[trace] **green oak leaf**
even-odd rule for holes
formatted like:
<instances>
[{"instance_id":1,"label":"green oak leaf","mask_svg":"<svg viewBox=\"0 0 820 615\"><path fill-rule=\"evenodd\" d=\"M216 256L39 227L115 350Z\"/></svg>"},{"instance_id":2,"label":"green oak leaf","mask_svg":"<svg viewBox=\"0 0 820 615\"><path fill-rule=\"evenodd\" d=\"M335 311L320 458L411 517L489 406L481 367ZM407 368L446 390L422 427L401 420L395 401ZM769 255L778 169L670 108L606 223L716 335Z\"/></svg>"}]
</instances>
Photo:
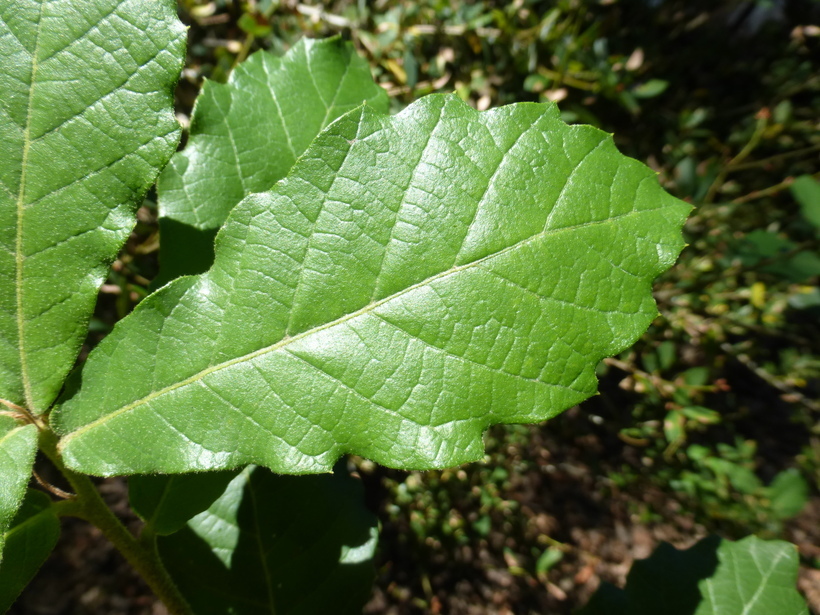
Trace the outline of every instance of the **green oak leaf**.
<instances>
[{"instance_id":1,"label":"green oak leaf","mask_svg":"<svg viewBox=\"0 0 820 615\"><path fill-rule=\"evenodd\" d=\"M683 245L680 230L690 208L662 191L652 170L617 153L610 135L588 126L566 126L554 105L519 104L479 113L453 96L428 96L390 118L365 106L340 118L319 135L284 180L268 193L251 195L236 206L216 240L216 262L206 274L178 279L144 301L96 348L56 416L64 459L72 467L90 474L180 472L261 464L281 473L327 472L342 453L356 453L391 467L428 468L457 465L483 456L482 433L492 423L542 421L596 393L596 362L631 345L658 313L650 292L652 279L672 264Z\"/></svg>"},{"instance_id":2,"label":"green oak leaf","mask_svg":"<svg viewBox=\"0 0 820 615\"><path fill-rule=\"evenodd\" d=\"M625 588L621 590L607 584L602 585L579 615L703 615L743 614L748 615L808 615L807 606L797 590L798 556L795 545L782 541L764 541L752 535L734 543L711 535L689 549L680 551L663 542L648 559L637 561L630 570Z\"/></svg>"},{"instance_id":3,"label":"green oak leaf","mask_svg":"<svg viewBox=\"0 0 820 615\"><path fill-rule=\"evenodd\" d=\"M0 3L0 194L0 397L38 413L45 411L55 399L87 333L87 324L109 264L133 228L135 207L176 148L180 133L173 111L173 89L182 66L186 31L177 18L174 1L114 0L19 0Z\"/></svg>"},{"instance_id":4,"label":"green oak leaf","mask_svg":"<svg viewBox=\"0 0 820 615\"><path fill-rule=\"evenodd\" d=\"M372 562L377 540L376 519L362 504L362 488L360 482L342 474L303 477L277 476L263 468L249 467L233 480L223 494L208 510L193 518L184 529L157 542L167 569L198 615L310 615L325 613L358 615L369 597L375 571Z\"/></svg>"},{"instance_id":5,"label":"green oak leaf","mask_svg":"<svg viewBox=\"0 0 820 615\"><path fill-rule=\"evenodd\" d=\"M138 475L129 477L128 481L130 506L143 519L150 530L159 535L169 535L179 530L193 517L209 508L223 493L228 485L237 475L236 471L215 472L172 475Z\"/></svg>"},{"instance_id":6,"label":"green oak leaf","mask_svg":"<svg viewBox=\"0 0 820 615\"><path fill-rule=\"evenodd\" d=\"M352 44L335 37L322 40L301 39L282 59L261 50L237 66L227 84L206 81L194 107L189 141L184 151L175 154L158 180L162 269L156 287L179 275L205 272L213 262L213 238L234 206L248 194L268 190L285 175L319 132L332 121L366 101L377 110L388 111L388 98L384 90L374 83L367 62L356 54Z\"/></svg>"},{"instance_id":7,"label":"green oak leaf","mask_svg":"<svg viewBox=\"0 0 820 615\"><path fill-rule=\"evenodd\" d=\"M23 589L31 580L55 547L60 534L60 521L48 496L40 491L28 490L21 506L10 527L0 534L6 543L7 558L0 564L0 613L5 613Z\"/></svg>"},{"instance_id":8,"label":"green oak leaf","mask_svg":"<svg viewBox=\"0 0 820 615\"><path fill-rule=\"evenodd\" d=\"M35 425L27 425L21 426L13 419L7 416L0 415L0 562L2 562L4 550L4 537L19 507L25 493L26 487L31 477L35 454L37 450L37 429Z\"/></svg>"}]
</instances>

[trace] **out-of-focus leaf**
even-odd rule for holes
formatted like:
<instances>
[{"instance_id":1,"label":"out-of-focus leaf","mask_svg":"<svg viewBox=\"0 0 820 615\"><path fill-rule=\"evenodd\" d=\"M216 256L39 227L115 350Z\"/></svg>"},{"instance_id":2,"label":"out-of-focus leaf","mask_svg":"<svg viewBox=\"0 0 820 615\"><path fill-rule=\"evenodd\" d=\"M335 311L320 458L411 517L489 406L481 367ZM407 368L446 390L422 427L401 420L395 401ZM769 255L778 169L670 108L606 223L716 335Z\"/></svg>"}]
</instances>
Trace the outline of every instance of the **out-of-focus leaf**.
<instances>
[{"instance_id":1,"label":"out-of-focus leaf","mask_svg":"<svg viewBox=\"0 0 820 615\"><path fill-rule=\"evenodd\" d=\"M543 552L536 562L536 572L539 574L544 574L563 559L563 551L554 547L550 547Z\"/></svg>"},{"instance_id":2,"label":"out-of-focus leaf","mask_svg":"<svg viewBox=\"0 0 820 615\"><path fill-rule=\"evenodd\" d=\"M685 428L685 417L681 411L677 410L673 410L667 413L664 419L663 426L664 434L668 442L675 443L684 440L686 435Z\"/></svg>"},{"instance_id":3,"label":"out-of-focus leaf","mask_svg":"<svg viewBox=\"0 0 820 615\"><path fill-rule=\"evenodd\" d=\"M820 230L820 183L812 177L808 175L804 175L799 177L791 184L790 189L795 199L799 203L803 217L813 225L816 229Z\"/></svg>"},{"instance_id":4,"label":"out-of-focus leaf","mask_svg":"<svg viewBox=\"0 0 820 615\"><path fill-rule=\"evenodd\" d=\"M29 490L11 525L0 534L5 542L5 552L6 556L0 565L0 613L5 613L23 589L35 575L55 546L60 534L60 522L48 496L41 492Z\"/></svg>"},{"instance_id":5,"label":"out-of-focus leaf","mask_svg":"<svg viewBox=\"0 0 820 615\"><path fill-rule=\"evenodd\" d=\"M808 501L809 491L809 486L798 470L794 469L787 469L777 475L769 487L769 496L771 500L772 511L777 518L788 519L798 514Z\"/></svg>"},{"instance_id":6,"label":"out-of-focus leaf","mask_svg":"<svg viewBox=\"0 0 820 615\"><path fill-rule=\"evenodd\" d=\"M685 417L701 424L718 424L721 420L721 416L719 412L700 406L688 406L681 410Z\"/></svg>"},{"instance_id":7,"label":"out-of-focus leaf","mask_svg":"<svg viewBox=\"0 0 820 615\"><path fill-rule=\"evenodd\" d=\"M742 493L754 493L763 486L761 481L752 468L739 464L732 460L714 456L709 456L704 461L704 465L712 471L717 476L729 481L733 488Z\"/></svg>"},{"instance_id":8,"label":"out-of-focus leaf","mask_svg":"<svg viewBox=\"0 0 820 615\"><path fill-rule=\"evenodd\" d=\"M632 94L638 98L650 98L655 97L663 93L669 87L669 82L664 80L656 79L651 79L646 82L639 85L632 89Z\"/></svg>"},{"instance_id":9,"label":"out-of-focus leaf","mask_svg":"<svg viewBox=\"0 0 820 615\"><path fill-rule=\"evenodd\" d=\"M747 234L738 244L736 248L737 254L741 259L744 265L751 267L756 265L763 259L768 259L783 255L794 249L795 244L787 239L781 237L774 233L758 229Z\"/></svg>"},{"instance_id":10,"label":"out-of-focus leaf","mask_svg":"<svg viewBox=\"0 0 820 615\"><path fill-rule=\"evenodd\" d=\"M46 410L57 395L87 333L87 325L109 265L134 225L134 209L176 148L180 132L173 114L173 89L182 67L186 31L176 16L176 2L133 0L17 0L0 3L0 224L0 397L38 413Z\"/></svg>"},{"instance_id":11,"label":"out-of-focus leaf","mask_svg":"<svg viewBox=\"0 0 820 615\"><path fill-rule=\"evenodd\" d=\"M808 615L808 608L796 588L798 561L796 546L782 541L766 541L750 536L738 542L726 541L711 535L686 551L680 551L663 542L648 559L635 562L627 578L626 586L622 591L610 586L598 590L579 615L734 615Z\"/></svg>"},{"instance_id":12,"label":"out-of-focus leaf","mask_svg":"<svg viewBox=\"0 0 820 615\"><path fill-rule=\"evenodd\" d=\"M37 430L35 425L19 426L13 418L0 415L0 563L4 557L4 537L19 507L31 475L35 455L37 448Z\"/></svg>"},{"instance_id":13,"label":"out-of-focus leaf","mask_svg":"<svg viewBox=\"0 0 820 615\"><path fill-rule=\"evenodd\" d=\"M213 263L213 238L234 206L249 193L268 190L285 175L319 132L332 121L365 101L379 111L388 111L388 99L384 90L374 83L367 62L356 54L352 44L336 37L324 40L301 39L282 59L261 50L236 67L227 84L206 81L197 100L192 117L190 138L185 149L174 155L158 181L158 202L160 217L162 271L157 286L183 274L202 273Z\"/></svg>"},{"instance_id":14,"label":"out-of-focus leaf","mask_svg":"<svg viewBox=\"0 0 820 615\"><path fill-rule=\"evenodd\" d=\"M802 282L814 276L820 275L820 256L807 250L795 252L797 245L793 242L768 231L756 230L747 235L736 247L736 252L742 263L748 267L759 267L761 271L787 280L796 283Z\"/></svg>"},{"instance_id":15,"label":"out-of-focus leaf","mask_svg":"<svg viewBox=\"0 0 820 615\"><path fill-rule=\"evenodd\" d=\"M798 283L803 282L815 276L820 276L820 256L816 253L808 251L800 251L782 263L765 267L764 266L763 270L784 278L792 282Z\"/></svg>"},{"instance_id":16,"label":"out-of-focus leaf","mask_svg":"<svg viewBox=\"0 0 820 615\"><path fill-rule=\"evenodd\" d=\"M209 508L217 498L221 496L230 482L236 477L238 471L212 472L175 475L136 475L128 479L130 505L152 531L159 535L169 535L179 530L193 517Z\"/></svg>"},{"instance_id":17,"label":"out-of-focus leaf","mask_svg":"<svg viewBox=\"0 0 820 615\"><path fill-rule=\"evenodd\" d=\"M565 126L554 105L517 104L480 114L453 96L428 96L391 118L364 106L327 127L273 191L248 197L236 208L217 238L217 261L207 274L179 279L142 302L93 352L83 370L81 389L69 392L55 420L65 435L61 448L67 464L91 474L193 471L259 463L284 474L327 471L344 452L355 452L388 466L411 468L449 467L483 456L482 432L493 423L545 420L595 393L597 361L630 345L658 313L650 292L651 280L674 261L683 244L679 230L690 208L662 191L652 170L617 153L610 136L589 126Z\"/></svg>"},{"instance_id":18,"label":"out-of-focus leaf","mask_svg":"<svg viewBox=\"0 0 820 615\"><path fill-rule=\"evenodd\" d=\"M248 13L244 13L239 19L237 23L242 30L256 37L265 37L271 33L272 29L266 19L257 19L257 17Z\"/></svg>"},{"instance_id":19,"label":"out-of-focus leaf","mask_svg":"<svg viewBox=\"0 0 820 615\"><path fill-rule=\"evenodd\" d=\"M808 287L804 290L799 291L789 296L789 304L796 309L804 310L816 308L820 308L820 288L814 287L815 288Z\"/></svg>"},{"instance_id":20,"label":"out-of-focus leaf","mask_svg":"<svg viewBox=\"0 0 820 615\"><path fill-rule=\"evenodd\" d=\"M310 615L325 613L359 615L370 594L374 571L372 560L377 540L376 519L363 505L363 492L359 481L342 474L291 477L274 475L263 468L250 467L232 481L223 494L209 509L193 518L184 529L171 536L159 539L160 553L171 575L198 615Z\"/></svg>"}]
</instances>

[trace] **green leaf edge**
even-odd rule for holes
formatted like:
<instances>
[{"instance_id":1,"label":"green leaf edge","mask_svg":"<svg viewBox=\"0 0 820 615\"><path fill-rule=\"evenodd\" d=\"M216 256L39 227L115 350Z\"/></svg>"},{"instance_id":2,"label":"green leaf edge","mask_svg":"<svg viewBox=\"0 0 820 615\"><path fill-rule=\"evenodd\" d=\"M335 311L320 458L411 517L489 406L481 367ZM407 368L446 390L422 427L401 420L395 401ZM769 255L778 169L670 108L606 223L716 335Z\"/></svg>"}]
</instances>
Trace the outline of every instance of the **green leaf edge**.
<instances>
[{"instance_id":1,"label":"green leaf edge","mask_svg":"<svg viewBox=\"0 0 820 615\"><path fill-rule=\"evenodd\" d=\"M352 108L347 98L357 91L357 98L386 113L390 106L388 94L373 80L370 67L351 42L337 35L323 39L302 38L280 57L263 49L255 52L237 66L225 84L206 79L194 103L186 148L175 153L157 179L157 203L162 241L160 245L160 271L149 287L152 291L183 275L193 275L207 271L214 259L214 237L234 206L249 194L269 190L288 173L287 160L297 160L308 146L303 144L303 137L313 131L293 130L301 123L281 109L279 99L286 95L305 103L321 101L326 107L322 129L340 116L343 108ZM273 100L278 114L273 114L288 140L283 142L276 133L248 144L236 124L241 110L247 111L257 97ZM344 62L345 72L331 75L331 81L338 79L335 97L329 102L322 97L311 63L328 62L332 59ZM291 80L302 78L306 68L317 93L285 90ZM247 160L251 152L270 161L265 170L247 168ZM222 141L228 135L235 164L222 161L217 165L210 163L213 157L230 152ZM260 82L259 71L268 77ZM244 192L241 197L230 193L234 191ZM202 201L203 192L208 194L208 201ZM230 170L224 175L226 163Z\"/></svg>"},{"instance_id":2,"label":"green leaf edge","mask_svg":"<svg viewBox=\"0 0 820 615\"><path fill-rule=\"evenodd\" d=\"M227 464L221 463L173 468L147 468L131 469L125 472L107 467L85 465L79 455L75 456L71 445L80 436L133 406L177 388L187 381L204 374L200 372L194 376L166 387L124 407L79 426L69 426L64 405L59 406L53 416L55 429L62 437L58 447L68 467L91 475L112 476L127 473L181 473L239 468L249 464L258 464L284 474L303 474L327 472L340 457L346 454L362 454L382 465L404 469L425 470L450 467L453 463L396 464L372 454L350 449L341 450L332 458L323 459L321 468L293 468L286 464L274 464L258 458L242 458ZM496 424L530 423L549 419L565 411L568 407L552 409L536 419L530 417L508 420L494 420L488 416L480 429L469 428L473 442L466 454L455 462L457 464L480 460L484 453L482 436L487 429ZM644 295L651 293L652 281L671 266L686 245L679 232L672 242L664 245L664 255L649 274L635 284L636 289L642 288ZM351 313L274 344L276 349L285 341L289 343L373 309L391 298L428 283L442 274L438 274ZM530 105L543 107L559 120L558 106L553 103L518 103L484 111L477 111L453 94L432 94L413 103L410 107L437 99L449 100L461 105L466 112L474 115L497 112L505 108ZM157 291L136 307L133 313L137 314L150 309L163 295L184 292L198 277L207 276L206 272L198 275L181 276ZM681 228L693 207L673 197L657 186L659 199L665 198L676 228ZM588 125L570 125L569 130L586 130L602 135L601 144L620 157L636 162L650 174L658 175L643 164L622 154L614 145L613 135ZM656 309L655 314L646 314L639 332L613 350L595 357L594 363L618 353L632 345L659 314ZM330 127L355 115L369 113L382 116L365 103L332 122L320 135L324 134ZM271 346L243 355L240 359L246 359L271 351ZM215 242L217 254L224 239L224 226L217 234ZM287 182L304 154L299 157L288 175L276 184ZM127 318L116 324L109 338L128 322ZM238 363L240 358L223 362L218 367ZM238 208L234 208L226 221L227 226ZM89 363L99 351L99 346L89 358ZM67 394L66 402L72 398L75 390ZM598 392L578 398L577 403ZM388 121L397 116L386 116L383 120ZM205 372L216 371L209 367Z\"/></svg>"},{"instance_id":3,"label":"green leaf edge","mask_svg":"<svg viewBox=\"0 0 820 615\"><path fill-rule=\"evenodd\" d=\"M0 454L10 457L11 463L17 466L16 471L24 467L30 468L28 472L23 471L15 476L1 475L0 494L5 502L1 502L3 506L3 513L0 517L0 563L2 563L6 535L24 497L31 474L37 449L37 429L35 425L30 424L11 428L0 436ZM19 450L16 451L17 456L11 456L6 450L11 443L16 448L23 447L25 455L21 460ZM6 422L6 417L1 417L2 422Z\"/></svg>"},{"instance_id":4,"label":"green leaf edge","mask_svg":"<svg viewBox=\"0 0 820 615\"><path fill-rule=\"evenodd\" d=\"M690 589L699 593L700 599L694 611L686 611L694 614L711 615L729 613L722 602L728 597L737 597L740 583L738 563L756 566L758 571L762 573L751 552L758 546L769 554L776 549L786 556L786 561L775 560L771 570L791 579L789 588L774 585L758 586L772 593L778 590L787 591L789 604L781 602L780 607L795 607L796 611L789 611L784 615L809 615L809 610L796 586L799 568L798 552L794 544L781 540L767 540L751 535L737 541L725 540L713 534L703 538L687 549L679 549L664 541L653 550L649 557L635 561L628 574L625 586L621 588L604 581L577 615L631 615L630 609L636 609L642 614L648 611L647 599L652 604L663 595L663 587L655 589L655 595L649 596L646 591L652 581L641 574L645 570L655 572L647 566L663 564L665 558L673 557L681 565L695 565L694 575L700 575L698 566L705 565L714 558L715 567L709 575L698 579L696 586ZM662 571L663 583L680 583L674 572ZM761 613L758 607L750 611L754 604L746 601L743 613ZM679 604L670 605L676 613L682 613L685 607ZM732 573L735 578L733 582L729 577Z\"/></svg>"},{"instance_id":5,"label":"green leaf edge","mask_svg":"<svg viewBox=\"0 0 820 615\"><path fill-rule=\"evenodd\" d=\"M0 562L0 613L5 613L11 606L25 587L31 581L56 545L60 535L61 527L59 517L49 497L44 493L30 488L25 494L24 503L10 529L0 535L0 539L6 540L13 536L18 536L32 531L32 525L36 525L36 538L41 541L38 547L43 547L36 552L33 560L30 556L31 552L26 552L29 556L23 576L11 579L4 578L4 573L10 569L12 575L20 572L20 562L6 562L7 568ZM20 521L19 514L24 514L28 506L37 511Z\"/></svg>"},{"instance_id":6,"label":"green leaf edge","mask_svg":"<svg viewBox=\"0 0 820 615\"><path fill-rule=\"evenodd\" d=\"M178 46L176 57L178 68L169 78L165 92L167 101L165 112L170 120L174 118L173 100L175 90L184 65L187 40L187 29L179 19L176 4L173 0L153 0L167 12L167 17L174 30L173 35L169 37L168 51L172 51L174 43ZM27 405L29 410L36 414L45 414L58 397L61 387L52 385L49 390L48 383L36 391L32 388L31 377L26 366L27 359L19 338L17 341L21 372L22 396L5 394L14 401ZM145 180L141 188L135 191L135 196L130 203L120 203L130 208L131 226L135 225L137 208L156 181L165 165L158 167L153 175ZM98 287L104 282L108 266L116 257L117 253L128 238L129 229L121 230L122 239L117 249L101 257L96 271L94 286ZM21 309L19 290L23 262L18 260L14 292L18 299L16 319L18 324L18 336L22 330L22 320L19 313ZM169 134L175 145L168 148L165 164L171 158L182 135L181 126ZM88 297L84 326L90 320L97 298L95 294ZM73 346L73 354L75 358L79 354L85 334L67 342ZM59 368L62 373L61 384L71 372L74 360ZM21 215L18 211L17 243L22 243L19 224ZM23 173L25 176L27 152L23 152ZM27 137L25 147L27 151L31 140ZM128 0L117 0L117 7L124 3ZM32 83L29 92L29 105L31 100ZM41 8L47 0L40 0ZM18 199L18 210L22 207ZM111 207L111 212L115 212L115 208Z\"/></svg>"}]
</instances>

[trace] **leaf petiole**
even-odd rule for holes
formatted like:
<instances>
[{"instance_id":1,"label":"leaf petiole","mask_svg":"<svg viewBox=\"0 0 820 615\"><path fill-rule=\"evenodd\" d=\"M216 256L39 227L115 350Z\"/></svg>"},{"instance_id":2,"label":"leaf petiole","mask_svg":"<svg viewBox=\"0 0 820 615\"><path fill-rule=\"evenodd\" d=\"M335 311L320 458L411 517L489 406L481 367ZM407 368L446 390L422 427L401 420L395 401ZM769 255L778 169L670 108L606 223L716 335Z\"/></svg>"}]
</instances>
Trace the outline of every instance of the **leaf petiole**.
<instances>
[{"instance_id":1,"label":"leaf petiole","mask_svg":"<svg viewBox=\"0 0 820 615\"><path fill-rule=\"evenodd\" d=\"M168 574L155 548L144 540L140 540L133 536L106 504L88 476L78 474L66 468L57 450L57 435L48 427L40 430L40 449L60 471L75 491L76 496L55 504L58 514L62 516L75 516L86 520L101 530L104 535L143 578L155 594L165 605L171 615L194 615L192 610Z\"/></svg>"}]
</instances>

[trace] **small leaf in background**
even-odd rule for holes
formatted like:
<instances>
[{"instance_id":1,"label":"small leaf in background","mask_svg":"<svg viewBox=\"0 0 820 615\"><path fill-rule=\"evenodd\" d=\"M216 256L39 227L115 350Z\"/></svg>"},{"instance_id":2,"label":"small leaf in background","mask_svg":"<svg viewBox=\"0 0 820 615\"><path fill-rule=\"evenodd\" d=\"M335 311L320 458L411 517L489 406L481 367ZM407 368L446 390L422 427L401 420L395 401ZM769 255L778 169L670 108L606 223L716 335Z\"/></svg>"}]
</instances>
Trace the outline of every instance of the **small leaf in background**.
<instances>
[{"instance_id":1,"label":"small leaf in background","mask_svg":"<svg viewBox=\"0 0 820 615\"><path fill-rule=\"evenodd\" d=\"M539 578L543 577L548 571L563 559L563 551L555 547L549 547L540 555L536 563L536 572Z\"/></svg>"},{"instance_id":2,"label":"small leaf in background","mask_svg":"<svg viewBox=\"0 0 820 615\"><path fill-rule=\"evenodd\" d=\"M737 245L737 254L745 266L754 267L760 261L764 259L769 259L784 255L795 248L794 242L784 238L775 233L760 229L757 229L747 234Z\"/></svg>"},{"instance_id":3,"label":"small leaf in background","mask_svg":"<svg viewBox=\"0 0 820 615\"><path fill-rule=\"evenodd\" d=\"M809 485L797 469L791 468L779 473L768 488L768 494L771 501L771 508L776 518L783 519L789 519L799 514L809 500Z\"/></svg>"},{"instance_id":4,"label":"small leaf in background","mask_svg":"<svg viewBox=\"0 0 820 615\"><path fill-rule=\"evenodd\" d=\"M735 247L736 255L745 266L751 268L758 267L761 271L797 284L820 274L820 256L813 252L807 250L797 251L797 244L774 233L758 229L746 235Z\"/></svg>"},{"instance_id":5,"label":"small leaf in background","mask_svg":"<svg viewBox=\"0 0 820 615\"><path fill-rule=\"evenodd\" d=\"M632 94L638 98L650 98L655 97L663 93L669 87L669 82L664 80L656 79L651 79L637 86L632 89Z\"/></svg>"},{"instance_id":6,"label":"small leaf in background","mask_svg":"<svg viewBox=\"0 0 820 615\"><path fill-rule=\"evenodd\" d=\"M676 344L674 342L667 340L658 345L657 353L659 361L659 365L662 370L666 370L672 367L676 363L678 351Z\"/></svg>"},{"instance_id":7,"label":"small leaf in background","mask_svg":"<svg viewBox=\"0 0 820 615\"><path fill-rule=\"evenodd\" d=\"M248 467L231 482L223 494L209 509L190 520L185 528L170 536L158 539L159 550L169 572L198 615L269 615L360 614L369 596L375 571L372 561L377 541L377 520L363 505L363 489L359 481L342 473L312 476L277 476L263 468Z\"/></svg>"},{"instance_id":8,"label":"small leaf in background","mask_svg":"<svg viewBox=\"0 0 820 615\"><path fill-rule=\"evenodd\" d=\"M795 309L804 310L815 309L820 308L820 288L814 287L803 287L789 297L789 305Z\"/></svg>"},{"instance_id":9,"label":"small leaf in background","mask_svg":"<svg viewBox=\"0 0 820 615\"><path fill-rule=\"evenodd\" d=\"M666 414L663 424L664 434L668 442L672 444L684 441L686 436L685 425L685 415L679 410L673 410Z\"/></svg>"},{"instance_id":10,"label":"small leaf in background","mask_svg":"<svg viewBox=\"0 0 820 615\"><path fill-rule=\"evenodd\" d=\"M31 477L32 469L37 448L37 429L35 425L29 425L21 426L11 417L0 415L0 563L4 557L4 541L6 533L18 509L26 491L26 487Z\"/></svg>"},{"instance_id":11,"label":"small leaf in background","mask_svg":"<svg viewBox=\"0 0 820 615\"><path fill-rule=\"evenodd\" d=\"M715 411L701 406L689 406L681 409L681 411L686 418L694 422L704 425L717 424L721 422L721 414Z\"/></svg>"},{"instance_id":12,"label":"small leaf in background","mask_svg":"<svg viewBox=\"0 0 820 615\"><path fill-rule=\"evenodd\" d=\"M129 502L136 513L146 522L146 526L159 535L169 535L181 529L191 518L209 508L217 498L221 496L230 482L237 476L239 470L175 475L138 475L128 478Z\"/></svg>"},{"instance_id":13,"label":"small leaf in background","mask_svg":"<svg viewBox=\"0 0 820 615\"><path fill-rule=\"evenodd\" d=\"M694 386L704 386L709 380L710 372L708 367L694 367L687 370L682 374L687 385Z\"/></svg>"},{"instance_id":14,"label":"small leaf in background","mask_svg":"<svg viewBox=\"0 0 820 615\"><path fill-rule=\"evenodd\" d=\"M763 309L766 304L766 285L761 282L755 282L751 287L750 291L751 297L751 302L753 306L759 309Z\"/></svg>"},{"instance_id":15,"label":"small leaf in background","mask_svg":"<svg viewBox=\"0 0 820 615\"><path fill-rule=\"evenodd\" d=\"M247 33L259 38L263 38L270 34L272 30L271 26L267 19L260 15L256 15L248 13L243 13L237 23L241 29Z\"/></svg>"},{"instance_id":16,"label":"small leaf in background","mask_svg":"<svg viewBox=\"0 0 820 615\"><path fill-rule=\"evenodd\" d=\"M213 238L234 206L249 193L266 191L286 175L295 161L324 127L340 116L366 101L379 111L388 111L388 99L385 91L374 83L367 62L356 54L353 45L337 37L323 40L302 39L282 59L266 51L256 52L233 71L227 84L206 81L196 102L191 120L190 138L184 150L175 154L159 179L157 187L161 238L160 250L161 272L153 285L157 287L176 277L206 271L213 261Z\"/></svg>"},{"instance_id":17,"label":"small leaf in background","mask_svg":"<svg viewBox=\"0 0 820 615\"><path fill-rule=\"evenodd\" d=\"M519 104L479 113L453 96L427 96L391 118L364 106L333 123L316 138L285 180L268 193L252 195L236 207L217 238L217 259L208 274L178 279L143 301L92 353L84 367L80 391L69 391L54 420L65 435L60 447L69 466L94 474L197 471L258 463L284 474L328 471L340 455L350 451L391 467L423 469L456 465L483 457L482 432L492 423L543 421L596 392L595 365L632 343L658 313L650 292L651 281L674 261L683 245L680 228L691 207L664 193L651 169L618 153L609 135L589 126L565 126L554 105Z\"/></svg>"},{"instance_id":18,"label":"small leaf in background","mask_svg":"<svg viewBox=\"0 0 820 615\"><path fill-rule=\"evenodd\" d=\"M812 177L808 175L804 175L799 177L791 184L790 189L796 201L799 203L803 217L820 231L820 183Z\"/></svg>"},{"instance_id":19,"label":"small leaf in background","mask_svg":"<svg viewBox=\"0 0 820 615\"><path fill-rule=\"evenodd\" d=\"M5 613L15 600L24 587L28 584L53 550L60 535L60 522L48 496L41 492L29 489L21 506L9 528L4 529L0 537L5 540L5 552L6 556L0 566L0 613Z\"/></svg>"},{"instance_id":20,"label":"small leaf in background","mask_svg":"<svg viewBox=\"0 0 820 615\"><path fill-rule=\"evenodd\" d=\"M0 303L0 397L38 413L46 411L58 394L86 336L87 325L109 266L134 226L136 207L176 148L181 131L173 113L173 90L184 60L186 30L176 16L176 1L90 0L81 3L19 0L0 4L0 187Z\"/></svg>"},{"instance_id":21,"label":"small leaf in background","mask_svg":"<svg viewBox=\"0 0 820 615\"><path fill-rule=\"evenodd\" d=\"M489 515L481 515L477 520L472 523L472 527L479 535L484 537L488 536L492 528L492 521Z\"/></svg>"},{"instance_id":22,"label":"small leaf in background","mask_svg":"<svg viewBox=\"0 0 820 615\"><path fill-rule=\"evenodd\" d=\"M709 457L704 461L704 465L711 470L717 477L728 481L734 489L743 494L752 494L757 492L762 487L762 483L752 467L727 459L720 457Z\"/></svg>"},{"instance_id":23,"label":"small leaf in background","mask_svg":"<svg viewBox=\"0 0 820 615\"><path fill-rule=\"evenodd\" d=\"M603 583L579 615L771 615L808 615L808 608L797 590L798 555L795 545L782 541L764 541L752 535L734 543L711 535L683 552L663 542L648 559L636 561L629 572L625 588L621 590Z\"/></svg>"}]
</instances>

